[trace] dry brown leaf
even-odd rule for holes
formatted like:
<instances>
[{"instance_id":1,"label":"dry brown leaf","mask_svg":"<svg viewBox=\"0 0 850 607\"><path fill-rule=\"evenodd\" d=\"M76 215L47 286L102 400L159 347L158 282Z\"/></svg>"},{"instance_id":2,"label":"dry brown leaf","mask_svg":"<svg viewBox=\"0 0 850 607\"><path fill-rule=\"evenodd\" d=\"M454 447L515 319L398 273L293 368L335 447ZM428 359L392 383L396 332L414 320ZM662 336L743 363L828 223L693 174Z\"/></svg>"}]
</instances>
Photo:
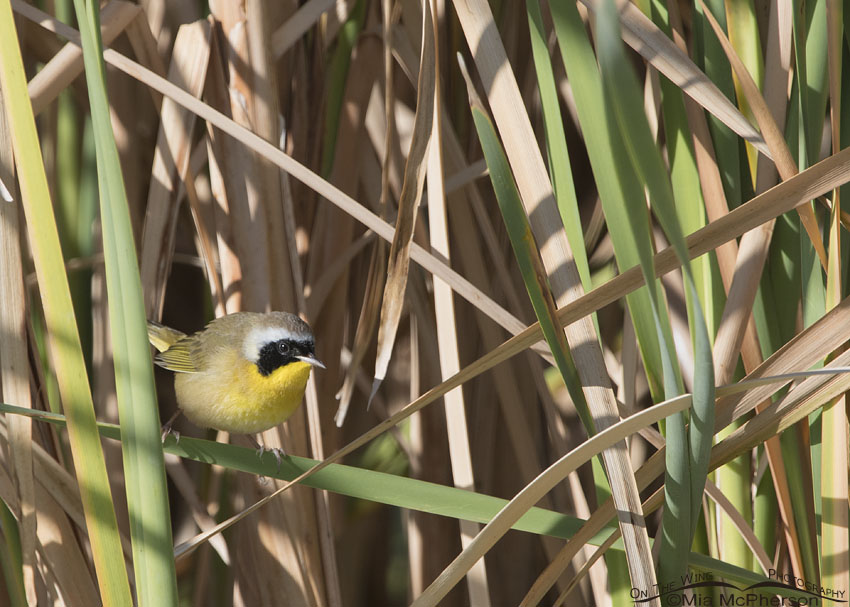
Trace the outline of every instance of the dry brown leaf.
<instances>
[{"instance_id":1,"label":"dry brown leaf","mask_svg":"<svg viewBox=\"0 0 850 607\"><path fill-rule=\"evenodd\" d=\"M37 117L47 106L83 72L83 60L81 47L68 42L29 82L28 87L34 113ZM104 6L100 16L103 45L108 46L142 13L139 6L123 0L113 0Z\"/></svg>"},{"instance_id":2,"label":"dry brown leaf","mask_svg":"<svg viewBox=\"0 0 850 607\"><path fill-rule=\"evenodd\" d=\"M249 111L247 127L276 146L281 139L280 108L276 62L271 50L271 30L275 12L275 4L260 0L247 0L245 4L246 28L250 65L249 89L242 91ZM254 158L253 168L255 172L254 180L249 179L249 204L260 209L255 219L267 225L267 244L269 301L264 303L274 310L298 310L298 299L294 293L293 262L289 257L289 248L286 244L286 230L284 223L282 182L280 170L265 157L259 155Z\"/></svg>"},{"instance_id":3,"label":"dry brown leaf","mask_svg":"<svg viewBox=\"0 0 850 607\"><path fill-rule=\"evenodd\" d=\"M507 296L512 309L519 311L522 307L515 287L512 283L503 254L504 247L499 241L480 195L472 188L472 204L476 219L486 246L491 253L488 263L493 263L496 271L492 272L499 280ZM407 37L394 35L394 51L397 55L404 71L412 81L417 76L414 52ZM444 127L443 132L445 147L444 152L450 162L462 162L463 153L456 134L450 126L450 120L444 115L443 120ZM503 323L476 303L475 306L485 314L497 321L502 327L515 334L523 329L523 323L515 318L509 323ZM548 363L554 366L554 360L546 343L533 346L534 351ZM403 116L403 106L396 104L396 117ZM415 242L411 257L415 259L416 246ZM443 276L434 271L435 276ZM456 292L460 293L455 286Z\"/></svg>"},{"instance_id":4,"label":"dry brown leaf","mask_svg":"<svg viewBox=\"0 0 850 607\"><path fill-rule=\"evenodd\" d=\"M278 59L297 42L323 15L327 11L336 5L338 11L346 11L346 3L342 0L310 0L304 4L271 35L271 45L273 56Z\"/></svg>"},{"instance_id":5,"label":"dry brown leaf","mask_svg":"<svg viewBox=\"0 0 850 607\"><path fill-rule=\"evenodd\" d=\"M420 67L417 90L417 102L412 141L405 168L403 187L398 203L398 215L387 267L387 277L381 311L381 319L378 331L378 348L375 367L375 374L370 401L386 375L403 307L410 259L410 251L415 223L424 185L425 171L425 161L430 143L434 109L434 86L435 75L434 44L432 18L426 2L425 18L423 22L423 30Z\"/></svg>"},{"instance_id":6,"label":"dry brown leaf","mask_svg":"<svg viewBox=\"0 0 850 607\"><path fill-rule=\"evenodd\" d=\"M374 146L381 156L380 175L379 213L382 219L388 219L391 184L395 193L399 194L401 180L398 169L401 164L400 139L398 135L394 84L393 42L392 33L393 25L397 21L400 5L396 4L393 11L391 0L381 0L381 30L382 34L384 79L383 114L378 109L379 87L375 86L365 113L366 131L375 142ZM342 427L353 393L355 379L359 373L362 362L373 341L381 309L381 298L385 285L387 258L386 242L379 240L372 249L363 303L358 320L349 364L346 369L343 385L335 397L340 401L335 418L336 427ZM382 140L379 132L383 132Z\"/></svg>"},{"instance_id":7,"label":"dry brown leaf","mask_svg":"<svg viewBox=\"0 0 850 607\"><path fill-rule=\"evenodd\" d=\"M433 93L434 97L432 130L431 134L432 144L428 152L427 167L429 237L432 250L450 263L449 236L445 192L442 141L442 85L439 74L436 74ZM443 398L453 483L456 487L472 491L476 488L464 394L460 386L446 394ZM453 296L450 285L436 277L433 283L433 294L441 376L444 380L460 371L460 357L458 349L458 334ZM491 604L490 591L485 563L482 558L465 572L470 604L487 607ZM461 546L465 551L479 531L480 524L462 519L459 523ZM435 28L435 63L439 63L441 41ZM440 20L434 0L430 0L431 12Z\"/></svg>"},{"instance_id":8,"label":"dry brown leaf","mask_svg":"<svg viewBox=\"0 0 850 607\"><path fill-rule=\"evenodd\" d=\"M194 177L188 169L196 116L166 98L162 104L160 125L149 188L141 247L140 272L145 298L146 312L149 318L160 318L165 294L165 285L170 273L179 205L179 183L185 175L186 192L196 199L193 207L198 207L194 187ZM169 80L199 98L205 85L210 49L210 27L206 19L179 27L175 42L175 50L169 72ZM214 264L208 264L210 278L217 277ZM209 244L209 238L202 236L201 241Z\"/></svg>"},{"instance_id":9,"label":"dry brown leaf","mask_svg":"<svg viewBox=\"0 0 850 607\"><path fill-rule=\"evenodd\" d=\"M362 304L352 347L351 359L346 369L343 384L336 396L340 402L334 419L337 427L341 427L345 419L353 394L357 373L374 337L379 313L381 308L381 300L386 272L386 241L380 240L373 245L367 276L364 299Z\"/></svg>"},{"instance_id":10,"label":"dry brown leaf","mask_svg":"<svg viewBox=\"0 0 850 607\"><path fill-rule=\"evenodd\" d=\"M351 352L351 360L346 368L342 386L335 396L340 401L334 420L338 427L342 427L353 395L355 381L366 353L371 348L381 308L381 298L385 283L387 253L384 241L379 241L373 246L367 274L366 285ZM380 152L381 160L381 180L379 206L382 219L386 219L389 207L390 183L396 164L392 162L396 133L393 109L395 105L391 28L393 19L388 0L381 2L382 12L382 35L384 72L383 125L376 125L380 118L376 102L378 87L374 87L365 114L366 131L375 136L374 131L383 127L383 148Z\"/></svg>"},{"instance_id":11,"label":"dry brown leaf","mask_svg":"<svg viewBox=\"0 0 850 607\"><path fill-rule=\"evenodd\" d=\"M221 270L222 288L225 295L224 313L232 313L243 309L241 287L243 278L242 263L235 240L236 225L238 221L234 216L238 213L234 209L247 207L246 192L243 180L239 178L238 163L233 160L239 152L236 142L222 133L207 120L207 142L211 187L215 201L214 210L215 229ZM230 116L230 107L220 35L213 35L211 43L211 51L204 97L211 106Z\"/></svg>"}]
</instances>

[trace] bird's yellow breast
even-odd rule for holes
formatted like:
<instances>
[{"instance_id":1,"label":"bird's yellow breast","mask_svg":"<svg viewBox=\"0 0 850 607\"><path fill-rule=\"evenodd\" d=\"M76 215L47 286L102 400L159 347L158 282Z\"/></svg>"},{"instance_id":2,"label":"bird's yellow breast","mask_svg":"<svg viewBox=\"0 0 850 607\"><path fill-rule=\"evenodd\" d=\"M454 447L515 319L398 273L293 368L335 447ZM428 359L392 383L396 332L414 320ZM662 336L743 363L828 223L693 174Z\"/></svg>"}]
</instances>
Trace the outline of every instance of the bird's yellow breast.
<instances>
[{"instance_id":1,"label":"bird's yellow breast","mask_svg":"<svg viewBox=\"0 0 850 607\"><path fill-rule=\"evenodd\" d=\"M177 373L175 377L175 387L178 404L187 417L197 425L235 433L257 433L278 425L287 419L301 403L311 368L310 364L300 361L295 361L276 369L267 376L262 375L255 364L235 353L215 361L205 371L193 373Z\"/></svg>"}]
</instances>

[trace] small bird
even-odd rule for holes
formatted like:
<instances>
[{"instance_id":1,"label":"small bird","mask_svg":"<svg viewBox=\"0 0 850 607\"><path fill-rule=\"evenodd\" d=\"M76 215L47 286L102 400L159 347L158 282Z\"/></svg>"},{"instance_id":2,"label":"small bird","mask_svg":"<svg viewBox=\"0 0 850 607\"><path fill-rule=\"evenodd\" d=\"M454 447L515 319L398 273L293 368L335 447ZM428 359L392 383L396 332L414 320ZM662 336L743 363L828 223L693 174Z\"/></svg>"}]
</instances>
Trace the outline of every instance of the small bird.
<instances>
[{"instance_id":1,"label":"small bird","mask_svg":"<svg viewBox=\"0 0 850 607\"><path fill-rule=\"evenodd\" d=\"M308 324L295 315L284 312L257 313L240 311L211 321L202 331L189 335L148 320L148 333L151 344L159 351L154 360L156 365L175 372L175 387L178 411L163 428L163 440L170 431L170 426L181 411L196 425L237 434L256 434L278 425L287 419L301 403L312 367L326 368L315 356L314 336ZM281 451L273 450L279 461ZM254 441L262 453L265 448Z\"/></svg>"}]
</instances>

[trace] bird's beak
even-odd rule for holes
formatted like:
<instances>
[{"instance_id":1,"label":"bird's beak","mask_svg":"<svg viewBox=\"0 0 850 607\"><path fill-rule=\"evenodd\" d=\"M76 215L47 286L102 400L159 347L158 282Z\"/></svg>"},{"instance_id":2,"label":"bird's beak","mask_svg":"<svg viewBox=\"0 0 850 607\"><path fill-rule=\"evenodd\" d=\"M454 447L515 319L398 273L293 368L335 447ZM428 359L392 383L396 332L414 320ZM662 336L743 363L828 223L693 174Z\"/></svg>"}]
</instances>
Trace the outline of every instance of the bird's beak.
<instances>
[{"instance_id":1,"label":"bird's beak","mask_svg":"<svg viewBox=\"0 0 850 607\"><path fill-rule=\"evenodd\" d=\"M315 358L311 356L305 355L302 355L294 357L299 360L320 368L326 369L326 367L322 362Z\"/></svg>"}]
</instances>

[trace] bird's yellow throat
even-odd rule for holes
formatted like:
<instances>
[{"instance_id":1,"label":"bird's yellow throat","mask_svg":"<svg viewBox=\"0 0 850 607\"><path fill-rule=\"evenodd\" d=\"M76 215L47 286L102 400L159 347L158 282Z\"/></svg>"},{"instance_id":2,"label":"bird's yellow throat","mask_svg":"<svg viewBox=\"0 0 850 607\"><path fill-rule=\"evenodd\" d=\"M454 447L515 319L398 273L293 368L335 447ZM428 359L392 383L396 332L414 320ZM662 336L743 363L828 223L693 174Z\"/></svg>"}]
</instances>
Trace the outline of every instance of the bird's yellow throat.
<instances>
[{"instance_id":1,"label":"bird's yellow throat","mask_svg":"<svg viewBox=\"0 0 850 607\"><path fill-rule=\"evenodd\" d=\"M178 373L175 377L176 396L186 416L195 424L204 427L212 427L234 433L256 433L282 423L294 412L301 402L312 366L306 362L296 361L276 369L268 375L261 375L256 364L234 355L229 362L222 361L207 373ZM218 377L210 378L209 373L215 373Z\"/></svg>"}]
</instances>

